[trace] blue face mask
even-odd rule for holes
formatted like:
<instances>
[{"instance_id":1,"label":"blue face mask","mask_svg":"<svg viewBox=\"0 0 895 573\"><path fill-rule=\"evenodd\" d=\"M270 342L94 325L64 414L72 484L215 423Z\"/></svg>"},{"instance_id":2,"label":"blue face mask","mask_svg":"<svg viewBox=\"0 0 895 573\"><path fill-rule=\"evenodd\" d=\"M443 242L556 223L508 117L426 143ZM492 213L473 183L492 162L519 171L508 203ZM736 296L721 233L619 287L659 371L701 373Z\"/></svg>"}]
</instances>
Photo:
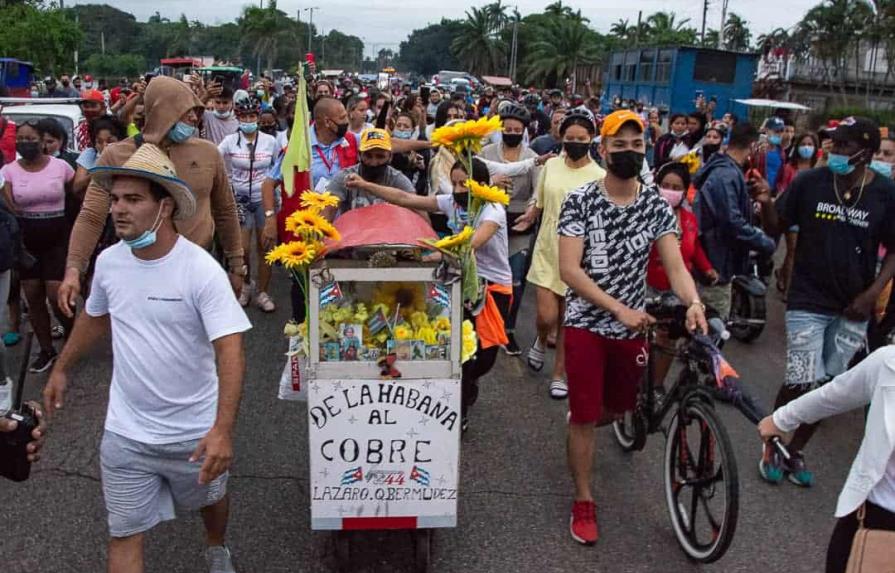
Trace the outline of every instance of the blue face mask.
<instances>
[{"instance_id":1,"label":"blue face mask","mask_svg":"<svg viewBox=\"0 0 895 573\"><path fill-rule=\"evenodd\" d=\"M392 134L393 137L399 139L411 139L413 132L410 130L394 130Z\"/></svg>"},{"instance_id":2,"label":"blue face mask","mask_svg":"<svg viewBox=\"0 0 895 573\"><path fill-rule=\"evenodd\" d=\"M870 169L883 176L887 178L892 178L892 164L888 163L878 160L873 160L870 164Z\"/></svg>"},{"instance_id":3,"label":"blue face mask","mask_svg":"<svg viewBox=\"0 0 895 573\"><path fill-rule=\"evenodd\" d=\"M156 219L151 228L143 232L141 235L134 239L122 239L128 247L129 247L133 250L137 250L149 247L155 243L157 239L157 231L161 225L161 211L162 207L161 204Z\"/></svg>"},{"instance_id":4,"label":"blue face mask","mask_svg":"<svg viewBox=\"0 0 895 573\"><path fill-rule=\"evenodd\" d=\"M777 146L781 144L782 140L782 136L775 134L768 136L768 142L772 145Z\"/></svg>"},{"instance_id":5,"label":"blue face mask","mask_svg":"<svg viewBox=\"0 0 895 573\"><path fill-rule=\"evenodd\" d=\"M252 134L256 132L258 128L257 122L253 122L249 123L239 122L239 128L243 133L248 134Z\"/></svg>"},{"instance_id":6,"label":"blue face mask","mask_svg":"<svg viewBox=\"0 0 895 573\"><path fill-rule=\"evenodd\" d=\"M214 110L213 113L214 116L220 119L228 119L232 116L232 111L228 110L228 111L221 112L217 110Z\"/></svg>"},{"instance_id":7,"label":"blue face mask","mask_svg":"<svg viewBox=\"0 0 895 573\"><path fill-rule=\"evenodd\" d=\"M850 157L845 155L830 153L828 157L828 167L834 174L841 175L847 175L854 171L855 167L849 163Z\"/></svg>"},{"instance_id":8,"label":"blue face mask","mask_svg":"<svg viewBox=\"0 0 895 573\"><path fill-rule=\"evenodd\" d=\"M175 143L181 143L194 136L196 131L194 126L178 121L171 129L168 133L168 138Z\"/></svg>"},{"instance_id":9,"label":"blue face mask","mask_svg":"<svg viewBox=\"0 0 895 573\"><path fill-rule=\"evenodd\" d=\"M799 156L804 159L809 159L813 157L815 153L815 146L799 146L798 149Z\"/></svg>"}]
</instances>

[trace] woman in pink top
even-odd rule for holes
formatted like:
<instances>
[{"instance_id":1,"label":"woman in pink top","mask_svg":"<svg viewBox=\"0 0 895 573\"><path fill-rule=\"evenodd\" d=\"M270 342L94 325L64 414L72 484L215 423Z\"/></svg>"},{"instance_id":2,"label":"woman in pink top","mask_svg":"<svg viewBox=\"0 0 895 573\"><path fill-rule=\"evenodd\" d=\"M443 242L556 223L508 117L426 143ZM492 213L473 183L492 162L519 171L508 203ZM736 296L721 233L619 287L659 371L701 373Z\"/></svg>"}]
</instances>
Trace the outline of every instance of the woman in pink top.
<instances>
[{"instance_id":1,"label":"woman in pink top","mask_svg":"<svg viewBox=\"0 0 895 573\"><path fill-rule=\"evenodd\" d=\"M52 343L50 318L46 303L48 298L55 313L57 290L64 275L68 240L70 229L65 216L65 198L67 193L72 193L73 168L65 161L46 155L42 141L43 135L37 121L29 121L18 127L16 135L16 150L21 159L2 167L3 197L7 204L18 218L26 251L34 260L22 264L18 270L28 304L30 321L42 350L30 365L30 372L43 372L51 366L57 356ZM71 330L71 320L57 312L57 316L67 335Z\"/></svg>"}]
</instances>

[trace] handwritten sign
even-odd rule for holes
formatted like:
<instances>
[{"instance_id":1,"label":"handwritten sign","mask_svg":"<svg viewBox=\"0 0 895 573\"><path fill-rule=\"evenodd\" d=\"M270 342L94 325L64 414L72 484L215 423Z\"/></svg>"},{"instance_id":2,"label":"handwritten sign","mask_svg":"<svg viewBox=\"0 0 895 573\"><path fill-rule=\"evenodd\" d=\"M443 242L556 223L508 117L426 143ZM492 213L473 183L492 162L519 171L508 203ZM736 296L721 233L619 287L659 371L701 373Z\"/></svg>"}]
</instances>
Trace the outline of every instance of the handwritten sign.
<instances>
[{"instance_id":1,"label":"handwritten sign","mask_svg":"<svg viewBox=\"0 0 895 573\"><path fill-rule=\"evenodd\" d=\"M310 491L313 529L366 529L454 527L456 523L460 422L460 381L451 379L386 381L372 380L312 381L309 386L308 405L311 468Z\"/></svg>"}]
</instances>

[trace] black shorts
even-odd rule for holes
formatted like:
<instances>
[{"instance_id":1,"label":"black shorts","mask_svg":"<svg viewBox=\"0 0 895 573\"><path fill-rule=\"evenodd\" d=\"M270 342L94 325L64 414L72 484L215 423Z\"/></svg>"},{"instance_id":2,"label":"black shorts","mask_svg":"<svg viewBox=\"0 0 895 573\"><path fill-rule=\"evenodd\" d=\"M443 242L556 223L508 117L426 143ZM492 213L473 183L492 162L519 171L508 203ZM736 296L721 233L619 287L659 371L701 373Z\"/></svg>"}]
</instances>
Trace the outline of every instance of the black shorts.
<instances>
[{"instance_id":1,"label":"black shorts","mask_svg":"<svg viewBox=\"0 0 895 573\"><path fill-rule=\"evenodd\" d=\"M19 269L20 279L24 281L29 280L62 281L64 277L70 226L66 218L62 216L43 219L19 218L25 250L33 257L33 265L27 268L23 265Z\"/></svg>"}]
</instances>

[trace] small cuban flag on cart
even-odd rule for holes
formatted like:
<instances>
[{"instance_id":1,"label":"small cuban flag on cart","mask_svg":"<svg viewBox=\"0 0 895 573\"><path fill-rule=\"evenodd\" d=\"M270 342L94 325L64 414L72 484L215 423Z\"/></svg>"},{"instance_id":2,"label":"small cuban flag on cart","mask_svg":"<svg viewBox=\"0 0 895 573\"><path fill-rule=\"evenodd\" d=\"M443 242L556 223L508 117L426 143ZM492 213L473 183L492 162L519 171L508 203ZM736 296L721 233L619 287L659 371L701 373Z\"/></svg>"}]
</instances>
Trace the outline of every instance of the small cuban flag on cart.
<instances>
[{"instance_id":1,"label":"small cuban flag on cart","mask_svg":"<svg viewBox=\"0 0 895 573\"><path fill-rule=\"evenodd\" d=\"M414 465L411 471L410 475L410 479L424 486L428 486L430 483L430 476L429 472L424 469Z\"/></svg>"},{"instance_id":2,"label":"small cuban flag on cart","mask_svg":"<svg viewBox=\"0 0 895 573\"><path fill-rule=\"evenodd\" d=\"M367 322L371 335L375 335L377 334L389 326L388 321L381 309L378 309Z\"/></svg>"},{"instance_id":3,"label":"small cuban flag on cart","mask_svg":"<svg viewBox=\"0 0 895 573\"><path fill-rule=\"evenodd\" d=\"M348 485L362 481L363 475L362 469L359 465L358 467L350 469L344 472L341 479L341 485L343 486Z\"/></svg>"},{"instance_id":4,"label":"small cuban flag on cart","mask_svg":"<svg viewBox=\"0 0 895 573\"><path fill-rule=\"evenodd\" d=\"M320 306L326 306L335 302L342 298L342 293L340 288L338 282L334 281L321 288L319 292L320 296Z\"/></svg>"},{"instance_id":5,"label":"small cuban flag on cart","mask_svg":"<svg viewBox=\"0 0 895 573\"><path fill-rule=\"evenodd\" d=\"M448 308L450 305L450 295L449 288L445 285L441 283L431 283L429 291L429 298L436 304L444 308Z\"/></svg>"}]
</instances>

